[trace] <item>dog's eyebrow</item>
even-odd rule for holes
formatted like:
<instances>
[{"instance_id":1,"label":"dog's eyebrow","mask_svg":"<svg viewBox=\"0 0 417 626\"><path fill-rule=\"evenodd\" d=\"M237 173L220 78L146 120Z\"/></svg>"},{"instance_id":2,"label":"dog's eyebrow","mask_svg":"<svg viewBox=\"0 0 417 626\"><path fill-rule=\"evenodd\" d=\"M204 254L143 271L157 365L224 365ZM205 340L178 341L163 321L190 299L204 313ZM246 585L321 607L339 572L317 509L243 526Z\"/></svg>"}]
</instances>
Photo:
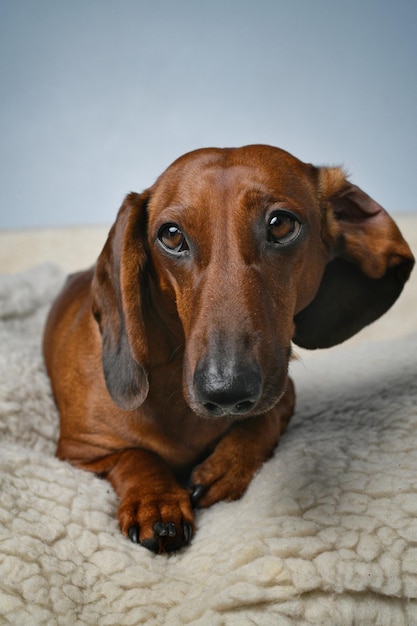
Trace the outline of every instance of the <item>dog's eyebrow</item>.
<instances>
[{"instance_id":1,"label":"dog's eyebrow","mask_svg":"<svg viewBox=\"0 0 417 626\"><path fill-rule=\"evenodd\" d=\"M157 216L156 221L160 224L164 222L172 221L174 222L178 221L186 214L193 214L196 210L194 205L189 203L183 202L177 202L177 203L164 207Z\"/></svg>"},{"instance_id":2,"label":"dog's eyebrow","mask_svg":"<svg viewBox=\"0 0 417 626\"><path fill-rule=\"evenodd\" d=\"M292 198L282 194L277 193L260 185L258 187L247 190L245 195L249 205L256 205L257 207L261 206L266 209L274 205L278 207L286 208L295 210L300 209L299 203Z\"/></svg>"}]
</instances>

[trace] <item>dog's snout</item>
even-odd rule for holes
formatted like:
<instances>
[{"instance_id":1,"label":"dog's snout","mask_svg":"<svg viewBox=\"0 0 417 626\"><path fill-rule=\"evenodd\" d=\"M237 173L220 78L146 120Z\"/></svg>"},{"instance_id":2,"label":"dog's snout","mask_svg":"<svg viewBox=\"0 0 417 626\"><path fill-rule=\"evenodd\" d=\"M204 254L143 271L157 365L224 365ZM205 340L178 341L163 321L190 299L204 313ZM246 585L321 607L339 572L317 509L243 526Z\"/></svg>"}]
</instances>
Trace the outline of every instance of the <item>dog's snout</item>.
<instances>
[{"instance_id":1,"label":"dog's snout","mask_svg":"<svg viewBox=\"0 0 417 626\"><path fill-rule=\"evenodd\" d=\"M214 416L231 415L243 415L250 412L255 406L261 397L262 393L262 377L260 367L255 363L244 365L234 363L218 364L212 361L201 360L197 366L194 376L193 386L196 401L210 414Z\"/></svg>"}]
</instances>

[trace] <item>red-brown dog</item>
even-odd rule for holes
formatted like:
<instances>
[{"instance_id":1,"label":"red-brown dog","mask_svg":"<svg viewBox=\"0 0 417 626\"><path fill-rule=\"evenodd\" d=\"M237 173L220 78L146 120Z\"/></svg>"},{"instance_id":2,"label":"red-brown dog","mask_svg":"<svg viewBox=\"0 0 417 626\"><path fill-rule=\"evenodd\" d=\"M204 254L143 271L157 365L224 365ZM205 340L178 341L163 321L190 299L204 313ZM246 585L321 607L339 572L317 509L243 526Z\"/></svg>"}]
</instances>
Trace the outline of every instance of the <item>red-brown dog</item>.
<instances>
[{"instance_id":1,"label":"red-brown dog","mask_svg":"<svg viewBox=\"0 0 417 626\"><path fill-rule=\"evenodd\" d=\"M201 149L183 156L167 169L148 191L127 195L94 269L71 276L49 314L44 340L45 359L62 420L57 456L109 479L120 498L118 517L123 534L156 552L176 550L190 541L194 528L193 506L240 498L254 474L271 455L295 408L293 386L287 374L292 341L307 348L329 347L344 340L383 314L399 295L414 263L411 251L388 214L360 189L347 181L341 169L317 167L303 163L281 149L256 145L235 149Z\"/></svg>"}]
</instances>

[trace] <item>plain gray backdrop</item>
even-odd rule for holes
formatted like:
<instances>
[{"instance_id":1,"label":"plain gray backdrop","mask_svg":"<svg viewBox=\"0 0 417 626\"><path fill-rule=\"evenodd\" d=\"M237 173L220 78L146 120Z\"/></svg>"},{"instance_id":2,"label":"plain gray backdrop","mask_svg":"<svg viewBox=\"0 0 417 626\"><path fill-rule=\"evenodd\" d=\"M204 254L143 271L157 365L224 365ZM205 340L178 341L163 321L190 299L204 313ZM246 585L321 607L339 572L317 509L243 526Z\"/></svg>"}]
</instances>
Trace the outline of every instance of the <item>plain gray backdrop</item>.
<instances>
[{"instance_id":1,"label":"plain gray backdrop","mask_svg":"<svg viewBox=\"0 0 417 626\"><path fill-rule=\"evenodd\" d=\"M415 196L417 155L417 0L78 0L0 0L0 228L111 223L126 192L144 190L172 160L186 151L203 146L235 146L250 143L267 143L285 148L303 160L319 164L345 164L353 180L393 213L417 210Z\"/></svg>"}]
</instances>

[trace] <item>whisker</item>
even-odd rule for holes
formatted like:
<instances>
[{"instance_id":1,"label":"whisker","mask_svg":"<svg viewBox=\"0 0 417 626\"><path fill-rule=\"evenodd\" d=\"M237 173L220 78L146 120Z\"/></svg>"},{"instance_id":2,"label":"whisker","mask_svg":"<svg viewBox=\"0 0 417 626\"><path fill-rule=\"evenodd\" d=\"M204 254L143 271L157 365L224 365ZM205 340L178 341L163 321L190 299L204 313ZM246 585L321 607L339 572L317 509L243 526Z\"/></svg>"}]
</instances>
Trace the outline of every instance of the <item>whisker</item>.
<instances>
[{"instance_id":1,"label":"whisker","mask_svg":"<svg viewBox=\"0 0 417 626\"><path fill-rule=\"evenodd\" d=\"M168 359L168 362L170 362L175 359L179 352L184 348L183 344L179 344L173 351L170 355Z\"/></svg>"}]
</instances>

